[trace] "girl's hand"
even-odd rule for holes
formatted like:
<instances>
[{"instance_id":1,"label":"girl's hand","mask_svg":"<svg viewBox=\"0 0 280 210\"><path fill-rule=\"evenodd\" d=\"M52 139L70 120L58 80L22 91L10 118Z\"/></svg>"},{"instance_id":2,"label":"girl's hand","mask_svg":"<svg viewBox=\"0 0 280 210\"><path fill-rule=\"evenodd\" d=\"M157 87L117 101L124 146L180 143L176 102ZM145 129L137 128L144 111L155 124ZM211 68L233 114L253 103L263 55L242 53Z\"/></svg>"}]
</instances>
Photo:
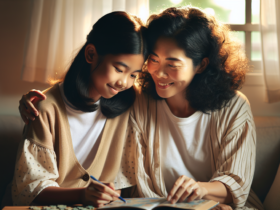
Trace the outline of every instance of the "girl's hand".
<instances>
[{"instance_id":1,"label":"girl's hand","mask_svg":"<svg viewBox=\"0 0 280 210\"><path fill-rule=\"evenodd\" d=\"M173 204L177 202L177 201L181 202L188 198L187 202L188 201L189 202L194 200L203 198L208 192L207 192L206 188L200 186L197 182L190 178L186 176L182 175L176 181L173 187L169 193L167 199L169 201Z\"/></svg>"},{"instance_id":2,"label":"girl's hand","mask_svg":"<svg viewBox=\"0 0 280 210\"><path fill-rule=\"evenodd\" d=\"M21 117L25 123L26 124L28 124L28 120L35 120L35 116L37 116L39 115L38 111L34 106L33 104L37 101L40 100L45 100L46 98L46 97L41 91L33 89L34 90L30 90L27 94L23 95L20 101L19 102L19 110Z\"/></svg>"},{"instance_id":3,"label":"girl's hand","mask_svg":"<svg viewBox=\"0 0 280 210\"><path fill-rule=\"evenodd\" d=\"M90 184L86 189L85 187L83 198L82 196L82 201L83 205L92 205L95 207L101 207L105 204L117 199L120 195L119 191L116 191L113 183L106 183L102 184L92 180Z\"/></svg>"}]
</instances>

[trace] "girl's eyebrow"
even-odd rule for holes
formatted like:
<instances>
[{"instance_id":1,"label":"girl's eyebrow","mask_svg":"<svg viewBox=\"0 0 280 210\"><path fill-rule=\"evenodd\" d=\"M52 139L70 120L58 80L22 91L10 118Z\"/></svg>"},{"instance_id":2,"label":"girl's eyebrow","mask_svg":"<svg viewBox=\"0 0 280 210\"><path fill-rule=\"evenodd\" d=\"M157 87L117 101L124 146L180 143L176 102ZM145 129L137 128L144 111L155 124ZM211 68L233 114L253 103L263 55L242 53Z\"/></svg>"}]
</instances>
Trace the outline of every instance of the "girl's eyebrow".
<instances>
[{"instance_id":1,"label":"girl's eyebrow","mask_svg":"<svg viewBox=\"0 0 280 210\"><path fill-rule=\"evenodd\" d=\"M131 68L124 63L122 62L116 62L116 63L125 67L126 68L130 69ZM133 72L142 72L141 68L140 70L136 70Z\"/></svg>"},{"instance_id":2,"label":"girl's eyebrow","mask_svg":"<svg viewBox=\"0 0 280 210\"><path fill-rule=\"evenodd\" d=\"M169 57L164 60L167 60L178 61L182 62L183 61L177 58L171 57ZM157 57L159 57L156 53L152 52L150 53L154 55Z\"/></svg>"},{"instance_id":3,"label":"girl's eyebrow","mask_svg":"<svg viewBox=\"0 0 280 210\"><path fill-rule=\"evenodd\" d=\"M129 68L125 63L121 62L116 62L116 63L125 67L125 68Z\"/></svg>"}]
</instances>

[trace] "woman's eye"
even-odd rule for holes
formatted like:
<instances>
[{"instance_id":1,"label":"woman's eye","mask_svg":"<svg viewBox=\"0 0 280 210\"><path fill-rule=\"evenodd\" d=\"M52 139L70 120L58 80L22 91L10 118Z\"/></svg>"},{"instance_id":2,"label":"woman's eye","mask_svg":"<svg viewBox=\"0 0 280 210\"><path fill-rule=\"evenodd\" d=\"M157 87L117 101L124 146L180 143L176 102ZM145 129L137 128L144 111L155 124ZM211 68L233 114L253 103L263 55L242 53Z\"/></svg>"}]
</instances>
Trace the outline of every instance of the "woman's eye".
<instances>
[{"instance_id":1,"label":"woman's eye","mask_svg":"<svg viewBox=\"0 0 280 210\"><path fill-rule=\"evenodd\" d=\"M168 65L169 67L173 68L177 67L176 66L169 64Z\"/></svg>"},{"instance_id":2,"label":"woman's eye","mask_svg":"<svg viewBox=\"0 0 280 210\"><path fill-rule=\"evenodd\" d=\"M137 76L135 75L131 75L131 78L135 79Z\"/></svg>"},{"instance_id":3,"label":"woman's eye","mask_svg":"<svg viewBox=\"0 0 280 210\"><path fill-rule=\"evenodd\" d=\"M158 61L152 58L150 58L151 61L157 63Z\"/></svg>"},{"instance_id":4,"label":"woman's eye","mask_svg":"<svg viewBox=\"0 0 280 210\"><path fill-rule=\"evenodd\" d=\"M117 72L122 72L124 72L116 67L115 68Z\"/></svg>"}]
</instances>

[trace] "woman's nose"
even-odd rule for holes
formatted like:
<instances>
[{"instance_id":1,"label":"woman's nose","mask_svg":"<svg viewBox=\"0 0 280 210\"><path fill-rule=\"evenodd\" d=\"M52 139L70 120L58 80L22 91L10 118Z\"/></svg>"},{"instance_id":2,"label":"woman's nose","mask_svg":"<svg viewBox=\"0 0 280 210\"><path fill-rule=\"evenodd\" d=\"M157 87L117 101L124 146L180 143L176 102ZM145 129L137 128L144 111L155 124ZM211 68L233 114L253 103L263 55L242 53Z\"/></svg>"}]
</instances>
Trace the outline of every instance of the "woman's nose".
<instances>
[{"instance_id":1,"label":"woman's nose","mask_svg":"<svg viewBox=\"0 0 280 210\"><path fill-rule=\"evenodd\" d=\"M167 75L164 69L165 68L161 68L157 69L154 73L158 78L167 78Z\"/></svg>"}]
</instances>

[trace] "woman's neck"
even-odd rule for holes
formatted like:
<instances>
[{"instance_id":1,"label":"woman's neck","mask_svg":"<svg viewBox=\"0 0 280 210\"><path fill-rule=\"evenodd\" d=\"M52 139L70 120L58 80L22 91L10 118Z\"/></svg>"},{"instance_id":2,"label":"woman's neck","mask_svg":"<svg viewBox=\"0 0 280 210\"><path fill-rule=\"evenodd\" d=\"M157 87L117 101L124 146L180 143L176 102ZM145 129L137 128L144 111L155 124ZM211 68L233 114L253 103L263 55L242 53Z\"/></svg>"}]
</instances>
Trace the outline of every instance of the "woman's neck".
<instances>
[{"instance_id":1,"label":"woman's neck","mask_svg":"<svg viewBox=\"0 0 280 210\"><path fill-rule=\"evenodd\" d=\"M190 116L197 111L191 107L188 100L186 99L185 94L178 94L176 95L166 99L166 102L169 108L173 114L174 115L181 118L185 118Z\"/></svg>"}]
</instances>

